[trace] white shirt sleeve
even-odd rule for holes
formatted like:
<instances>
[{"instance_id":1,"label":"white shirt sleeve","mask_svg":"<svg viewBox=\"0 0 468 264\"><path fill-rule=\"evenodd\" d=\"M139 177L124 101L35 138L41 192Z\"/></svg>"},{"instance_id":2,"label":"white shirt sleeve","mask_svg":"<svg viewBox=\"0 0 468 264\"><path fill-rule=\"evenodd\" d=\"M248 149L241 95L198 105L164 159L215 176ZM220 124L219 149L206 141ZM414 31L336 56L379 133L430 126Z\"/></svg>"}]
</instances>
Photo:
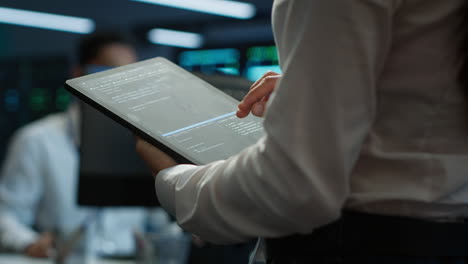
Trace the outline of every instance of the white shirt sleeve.
<instances>
[{"instance_id":1,"label":"white shirt sleeve","mask_svg":"<svg viewBox=\"0 0 468 264\"><path fill-rule=\"evenodd\" d=\"M0 246L5 249L19 252L24 250L26 246L34 242L39 236L31 227L34 223L36 208L41 196L42 184L41 179L38 175L42 169L37 165L41 163L36 159L40 158L36 155L37 142L34 142L34 137L30 136L27 131L23 130L14 139L10 147L0 175Z\"/></svg>"},{"instance_id":2,"label":"white shirt sleeve","mask_svg":"<svg viewBox=\"0 0 468 264\"><path fill-rule=\"evenodd\" d=\"M254 237L277 237L298 233L305 234L338 218L350 191L349 178L375 115L376 93L376 84L390 45L392 19L397 1L381 0L317 0L311 1L275 0L274 4L273 17L274 32L278 48L283 76L270 100L264 123L267 135L256 144L225 161L220 161L204 166L180 166L160 172L156 180L156 191L161 202L168 211L176 216L178 222L187 230L215 243L229 243L245 241Z\"/></svg>"},{"instance_id":3,"label":"white shirt sleeve","mask_svg":"<svg viewBox=\"0 0 468 264\"><path fill-rule=\"evenodd\" d=\"M22 252L29 245L33 243L38 239L39 235L29 227L25 225L20 223L15 217L5 213L0 214L0 248L10 251L18 252Z\"/></svg>"}]
</instances>

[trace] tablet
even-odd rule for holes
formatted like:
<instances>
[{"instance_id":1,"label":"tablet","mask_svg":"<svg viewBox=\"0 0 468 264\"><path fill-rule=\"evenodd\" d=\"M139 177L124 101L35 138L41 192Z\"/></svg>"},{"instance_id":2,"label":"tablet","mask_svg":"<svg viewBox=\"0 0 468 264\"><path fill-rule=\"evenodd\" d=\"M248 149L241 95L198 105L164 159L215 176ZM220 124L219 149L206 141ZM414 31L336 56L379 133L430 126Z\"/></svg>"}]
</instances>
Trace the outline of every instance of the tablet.
<instances>
[{"instance_id":1,"label":"tablet","mask_svg":"<svg viewBox=\"0 0 468 264\"><path fill-rule=\"evenodd\" d=\"M242 119L237 118L235 114L237 107L238 101L187 71L164 58L155 58L88 75L66 81L65 87L82 100L89 104L165 152L181 163L190 163L201 165L218 160L226 159L258 141L264 133L261 119L251 115Z\"/></svg>"}]
</instances>

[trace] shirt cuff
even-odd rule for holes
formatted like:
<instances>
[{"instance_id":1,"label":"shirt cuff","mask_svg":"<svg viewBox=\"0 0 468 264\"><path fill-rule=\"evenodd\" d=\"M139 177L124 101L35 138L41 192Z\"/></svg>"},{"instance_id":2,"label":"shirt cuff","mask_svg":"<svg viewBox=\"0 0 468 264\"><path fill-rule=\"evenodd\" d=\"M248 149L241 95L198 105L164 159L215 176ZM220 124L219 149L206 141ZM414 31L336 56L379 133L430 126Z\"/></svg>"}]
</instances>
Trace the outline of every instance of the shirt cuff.
<instances>
[{"instance_id":1,"label":"shirt cuff","mask_svg":"<svg viewBox=\"0 0 468 264\"><path fill-rule=\"evenodd\" d=\"M16 252L21 252L25 250L29 245L33 243L38 239L39 235L35 232L29 229L14 221L8 217L2 217L0 220L1 231L0 238L0 242L1 246L7 250L12 250Z\"/></svg>"},{"instance_id":2,"label":"shirt cuff","mask_svg":"<svg viewBox=\"0 0 468 264\"><path fill-rule=\"evenodd\" d=\"M17 252L23 252L27 247L35 242L36 242L39 237L40 236L36 233L32 232L27 232L29 233L25 233L20 236L16 235L12 240L14 239L14 240L12 244L13 250L15 250Z\"/></svg>"},{"instance_id":3,"label":"shirt cuff","mask_svg":"<svg viewBox=\"0 0 468 264\"><path fill-rule=\"evenodd\" d=\"M155 180L156 194L161 205L168 213L174 216L176 211L175 204L175 188L178 181L183 181L191 176L194 171L198 166L194 165L184 164L183 165L179 165L169 168L163 170L158 173Z\"/></svg>"}]
</instances>

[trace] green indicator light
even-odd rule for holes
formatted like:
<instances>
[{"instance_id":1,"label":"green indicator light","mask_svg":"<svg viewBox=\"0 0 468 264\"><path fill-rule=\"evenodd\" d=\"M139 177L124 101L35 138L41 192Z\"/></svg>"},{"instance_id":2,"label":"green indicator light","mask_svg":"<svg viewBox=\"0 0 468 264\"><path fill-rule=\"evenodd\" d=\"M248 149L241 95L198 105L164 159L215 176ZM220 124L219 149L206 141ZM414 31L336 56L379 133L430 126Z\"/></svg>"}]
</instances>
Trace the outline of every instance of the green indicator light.
<instances>
[{"instance_id":1,"label":"green indicator light","mask_svg":"<svg viewBox=\"0 0 468 264\"><path fill-rule=\"evenodd\" d=\"M262 59L262 49L258 47L254 49L254 60L257 61L261 61Z\"/></svg>"},{"instance_id":2,"label":"green indicator light","mask_svg":"<svg viewBox=\"0 0 468 264\"><path fill-rule=\"evenodd\" d=\"M253 47L248 50L248 59L253 62L258 62L263 60L264 58L264 48L262 47Z\"/></svg>"},{"instance_id":3,"label":"green indicator light","mask_svg":"<svg viewBox=\"0 0 468 264\"><path fill-rule=\"evenodd\" d=\"M248 49L247 50L246 54L248 61L252 63L269 62L274 64L278 62L278 58L277 51L275 46L261 46L259 47L252 47Z\"/></svg>"},{"instance_id":4,"label":"green indicator light","mask_svg":"<svg viewBox=\"0 0 468 264\"><path fill-rule=\"evenodd\" d=\"M45 109L45 104L46 100L44 96L32 96L31 99L31 108L35 111L40 111Z\"/></svg>"},{"instance_id":5,"label":"green indicator light","mask_svg":"<svg viewBox=\"0 0 468 264\"><path fill-rule=\"evenodd\" d=\"M267 48L268 60L274 61L277 60L277 55L276 50L274 46L272 46Z\"/></svg>"},{"instance_id":6,"label":"green indicator light","mask_svg":"<svg viewBox=\"0 0 468 264\"><path fill-rule=\"evenodd\" d=\"M44 90L42 89L33 89L31 93L30 102L30 106L33 111L42 111L46 109L47 102L47 98L48 99Z\"/></svg>"},{"instance_id":7,"label":"green indicator light","mask_svg":"<svg viewBox=\"0 0 468 264\"><path fill-rule=\"evenodd\" d=\"M62 111L66 109L72 98L70 94L63 88L61 88L57 90L56 95L56 99L55 106L56 104L56 109Z\"/></svg>"},{"instance_id":8,"label":"green indicator light","mask_svg":"<svg viewBox=\"0 0 468 264\"><path fill-rule=\"evenodd\" d=\"M250 49L247 49L246 55L248 60L252 60L251 59L253 55L252 52L253 54L252 48L248 48Z\"/></svg>"}]
</instances>

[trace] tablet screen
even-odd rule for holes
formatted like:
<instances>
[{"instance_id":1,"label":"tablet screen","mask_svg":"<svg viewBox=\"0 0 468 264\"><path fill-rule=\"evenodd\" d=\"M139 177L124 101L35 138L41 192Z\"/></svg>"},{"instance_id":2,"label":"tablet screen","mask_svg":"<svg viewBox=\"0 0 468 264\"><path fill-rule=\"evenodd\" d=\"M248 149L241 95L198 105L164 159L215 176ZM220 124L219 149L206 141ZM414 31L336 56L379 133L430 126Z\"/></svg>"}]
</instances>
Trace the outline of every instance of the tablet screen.
<instances>
[{"instance_id":1,"label":"tablet screen","mask_svg":"<svg viewBox=\"0 0 468 264\"><path fill-rule=\"evenodd\" d=\"M210 162L227 158L239 152L243 149L253 144L264 134L261 119L251 116L241 119L237 118L235 114L237 107L238 101L229 96L185 70L163 58L156 58L69 80L65 83L80 97L84 96L113 113L136 128L185 158L195 164L206 164Z\"/></svg>"}]
</instances>

